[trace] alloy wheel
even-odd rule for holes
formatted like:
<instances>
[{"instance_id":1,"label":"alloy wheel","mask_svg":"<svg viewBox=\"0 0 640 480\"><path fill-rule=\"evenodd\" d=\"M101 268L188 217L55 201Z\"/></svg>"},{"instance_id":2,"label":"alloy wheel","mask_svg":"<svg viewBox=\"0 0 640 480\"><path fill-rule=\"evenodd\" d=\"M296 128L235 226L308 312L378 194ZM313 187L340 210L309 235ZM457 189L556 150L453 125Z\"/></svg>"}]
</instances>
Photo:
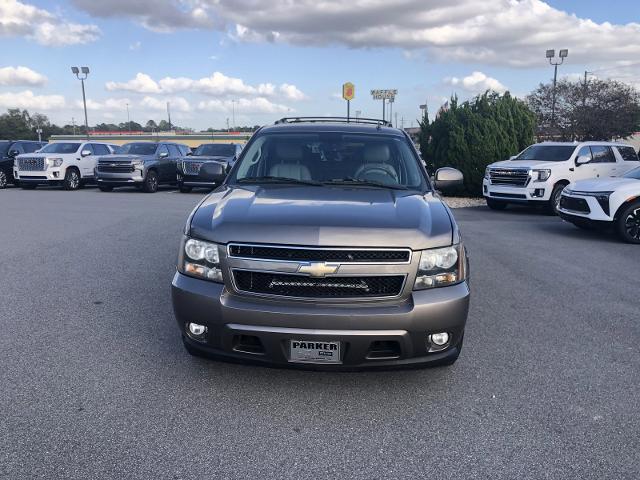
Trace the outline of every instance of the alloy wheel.
<instances>
[{"instance_id":1,"label":"alloy wheel","mask_svg":"<svg viewBox=\"0 0 640 480\"><path fill-rule=\"evenodd\" d=\"M630 212L625 221L625 227L626 231L630 237L636 240L640 240L640 207Z\"/></svg>"},{"instance_id":2,"label":"alloy wheel","mask_svg":"<svg viewBox=\"0 0 640 480\"><path fill-rule=\"evenodd\" d=\"M5 188L7 185L7 177L5 172L1 171L0 172L0 189L3 188Z\"/></svg>"},{"instance_id":3,"label":"alloy wheel","mask_svg":"<svg viewBox=\"0 0 640 480\"><path fill-rule=\"evenodd\" d=\"M71 189L75 189L79 187L79 178L77 173L75 170L71 172L70 177L69 186L70 184Z\"/></svg>"}]
</instances>

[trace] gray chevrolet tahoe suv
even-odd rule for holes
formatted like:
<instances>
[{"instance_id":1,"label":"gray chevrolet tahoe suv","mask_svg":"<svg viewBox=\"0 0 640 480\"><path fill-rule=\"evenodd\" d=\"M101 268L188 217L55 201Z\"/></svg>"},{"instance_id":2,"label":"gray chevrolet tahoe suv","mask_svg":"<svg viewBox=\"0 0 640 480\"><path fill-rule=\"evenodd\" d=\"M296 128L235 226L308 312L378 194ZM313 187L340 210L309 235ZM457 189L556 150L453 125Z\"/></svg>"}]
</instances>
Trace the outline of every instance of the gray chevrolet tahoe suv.
<instances>
[{"instance_id":1,"label":"gray chevrolet tahoe suv","mask_svg":"<svg viewBox=\"0 0 640 480\"><path fill-rule=\"evenodd\" d=\"M160 184L176 184L177 160L188 153L189 149L186 145L167 142L134 142L123 145L118 152L111 155L101 157L97 163L95 174L100 191L111 191L114 187L129 186L135 186L148 193L156 192Z\"/></svg>"},{"instance_id":2,"label":"gray chevrolet tahoe suv","mask_svg":"<svg viewBox=\"0 0 640 480\"><path fill-rule=\"evenodd\" d=\"M224 182L201 201L188 218L179 250L177 270L171 286L175 316L187 351L192 354L278 365L346 369L419 365L451 365L460 355L469 306L468 261L452 211L440 200L408 134L381 121L359 119L357 124L339 119L300 118L284 119L255 133ZM435 188L442 189L462 182L462 173L445 167L435 172ZM221 166L218 175L225 176Z\"/></svg>"}]
</instances>

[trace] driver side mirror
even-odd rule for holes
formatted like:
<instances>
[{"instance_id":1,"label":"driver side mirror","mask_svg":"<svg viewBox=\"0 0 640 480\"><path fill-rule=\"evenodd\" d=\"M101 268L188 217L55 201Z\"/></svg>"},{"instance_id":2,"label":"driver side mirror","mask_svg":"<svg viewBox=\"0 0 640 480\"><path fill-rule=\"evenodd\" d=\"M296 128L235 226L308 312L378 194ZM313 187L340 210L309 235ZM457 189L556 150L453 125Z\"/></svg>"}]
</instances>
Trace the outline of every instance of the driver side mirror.
<instances>
[{"instance_id":1,"label":"driver side mirror","mask_svg":"<svg viewBox=\"0 0 640 480\"><path fill-rule=\"evenodd\" d=\"M8 153L9 157L17 157L15 156L19 155L19 151L14 149L15 150L10 150Z\"/></svg>"},{"instance_id":2,"label":"driver side mirror","mask_svg":"<svg viewBox=\"0 0 640 480\"><path fill-rule=\"evenodd\" d=\"M159 154L159 158L165 158L169 156L168 152L164 152L164 151Z\"/></svg>"},{"instance_id":3,"label":"driver side mirror","mask_svg":"<svg viewBox=\"0 0 640 480\"><path fill-rule=\"evenodd\" d=\"M576 165L578 166L589 163L591 160L591 158L587 155L581 155L577 157L576 161Z\"/></svg>"},{"instance_id":4,"label":"driver side mirror","mask_svg":"<svg viewBox=\"0 0 640 480\"><path fill-rule=\"evenodd\" d=\"M517 155L514 155L510 157L509 160L513 160L517 158Z\"/></svg>"},{"instance_id":5,"label":"driver side mirror","mask_svg":"<svg viewBox=\"0 0 640 480\"><path fill-rule=\"evenodd\" d=\"M437 190L446 190L460 186L463 184L463 174L459 170L452 168L448 167L444 167L437 170L434 177L435 186Z\"/></svg>"},{"instance_id":6,"label":"driver side mirror","mask_svg":"<svg viewBox=\"0 0 640 480\"><path fill-rule=\"evenodd\" d=\"M81 156L84 157L91 155L93 153L90 150L86 149L85 149L81 151Z\"/></svg>"}]
</instances>

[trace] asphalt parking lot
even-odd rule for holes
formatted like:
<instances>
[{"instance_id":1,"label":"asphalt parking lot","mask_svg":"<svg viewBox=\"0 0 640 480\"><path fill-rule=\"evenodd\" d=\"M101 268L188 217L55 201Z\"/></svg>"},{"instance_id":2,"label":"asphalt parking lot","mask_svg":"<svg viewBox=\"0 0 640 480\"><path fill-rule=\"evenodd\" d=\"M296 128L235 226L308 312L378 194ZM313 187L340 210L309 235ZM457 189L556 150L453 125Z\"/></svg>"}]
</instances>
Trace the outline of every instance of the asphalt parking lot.
<instances>
[{"instance_id":1,"label":"asphalt parking lot","mask_svg":"<svg viewBox=\"0 0 640 480\"><path fill-rule=\"evenodd\" d=\"M450 368L360 373L323 373L263 368L192 358L183 349L171 309L170 286L181 231L188 214L203 193L182 194L166 189L152 195L126 189L104 194L93 188L72 192L48 189L25 191L13 188L0 191L0 412L0 478L310 478L591 478L640 479L640 313L640 249L609 236L579 230L557 218L522 208L493 213L484 207L455 210L470 253L472 269L472 305L461 359Z\"/></svg>"}]
</instances>

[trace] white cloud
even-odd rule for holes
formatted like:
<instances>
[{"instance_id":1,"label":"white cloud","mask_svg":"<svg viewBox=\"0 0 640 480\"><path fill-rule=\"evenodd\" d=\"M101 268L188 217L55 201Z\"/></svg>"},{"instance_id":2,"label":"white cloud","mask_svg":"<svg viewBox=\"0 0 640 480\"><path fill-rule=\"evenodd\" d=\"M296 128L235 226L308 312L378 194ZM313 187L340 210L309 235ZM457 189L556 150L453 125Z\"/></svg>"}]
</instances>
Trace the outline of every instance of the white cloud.
<instances>
[{"instance_id":1,"label":"white cloud","mask_svg":"<svg viewBox=\"0 0 640 480\"><path fill-rule=\"evenodd\" d=\"M245 83L242 79L228 76L220 72L214 72L211 76L198 79L193 79L186 77L166 77L156 81L146 74L140 72L132 79L126 82L117 82L111 81L106 83L106 89L110 91L127 91L139 93L151 93L156 94L160 93L171 94L181 92L195 92L217 97L241 96L239 95L250 96L275 97L280 96L288 100L302 100L307 98L305 94L294 85L286 83L277 86L271 83L262 83L256 86Z\"/></svg>"},{"instance_id":2,"label":"white cloud","mask_svg":"<svg viewBox=\"0 0 640 480\"><path fill-rule=\"evenodd\" d=\"M98 39L101 33L98 26L73 23L68 22L59 16L48 11L16 0L0 0L0 36L15 37L24 37L46 46L59 46L90 43Z\"/></svg>"},{"instance_id":3,"label":"white cloud","mask_svg":"<svg viewBox=\"0 0 640 480\"><path fill-rule=\"evenodd\" d=\"M98 101L91 99L87 99L87 110L97 111L126 112L127 104L133 104L128 98L108 98L102 101ZM81 109L83 108L83 103L80 99L75 102L75 107Z\"/></svg>"},{"instance_id":4,"label":"white cloud","mask_svg":"<svg viewBox=\"0 0 640 480\"><path fill-rule=\"evenodd\" d=\"M141 48L142 44L140 41L137 41L129 45L129 50L134 51L138 50Z\"/></svg>"},{"instance_id":5,"label":"white cloud","mask_svg":"<svg viewBox=\"0 0 640 480\"><path fill-rule=\"evenodd\" d=\"M7 86L44 86L47 82L47 77L27 67L21 66L16 67L8 66L9 67L0 68L0 85Z\"/></svg>"},{"instance_id":6,"label":"white cloud","mask_svg":"<svg viewBox=\"0 0 640 480\"><path fill-rule=\"evenodd\" d=\"M56 110L64 108L66 103L64 97L60 95L35 95L31 90L26 90L21 92L8 92L0 94L0 107L5 108L17 108L38 111L45 111Z\"/></svg>"},{"instance_id":7,"label":"white cloud","mask_svg":"<svg viewBox=\"0 0 640 480\"><path fill-rule=\"evenodd\" d=\"M285 105L277 104L263 97L257 97L255 98L241 98L233 103L233 100L225 100L215 99L199 102L198 106L198 110L231 113L234 109L236 113L257 114L264 114L283 113L293 111Z\"/></svg>"},{"instance_id":8,"label":"white cloud","mask_svg":"<svg viewBox=\"0 0 640 480\"><path fill-rule=\"evenodd\" d=\"M307 98L305 94L294 85L285 83L280 85L279 89L285 98L296 101L303 100Z\"/></svg>"},{"instance_id":9,"label":"white cloud","mask_svg":"<svg viewBox=\"0 0 640 480\"><path fill-rule=\"evenodd\" d=\"M161 89L157 82L154 81L149 75L142 73L137 73L134 79L122 83L116 82L107 82L105 86L108 91L127 91L139 93L160 93Z\"/></svg>"},{"instance_id":10,"label":"white cloud","mask_svg":"<svg viewBox=\"0 0 640 480\"><path fill-rule=\"evenodd\" d=\"M568 48L570 62L608 65L637 58L640 54L640 26L637 21L624 24L600 23L568 13L539 0L362 0L349 2L337 0L179 0L160 2L153 0L128 1L124 0L73 0L76 5L93 15L104 17L125 17L132 18L155 30L182 28L209 28L227 31L230 37L238 41L265 42L283 42L299 45L344 45L353 48L392 47L402 49L409 57L414 52L426 51L429 55L444 60L524 67L545 65L544 51L549 48Z\"/></svg>"},{"instance_id":11,"label":"white cloud","mask_svg":"<svg viewBox=\"0 0 640 480\"><path fill-rule=\"evenodd\" d=\"M166 99L160 99L146 95L140 102L140 106L156 111L161 111L165 112L167 107L167 101L170 102L170 107L172 111L185 112L191 111L191 107L188 101L182 97L173 97Z\"/></svg>"},{"instance_id":12,"label":"white cloud","mask_svg":"<svg viewBox=\"0 0 640 480\"><path fill-rule=\"evenodd\" d=\"M453 86L459 87L469 92L476 93L481 93L487 90L492 90L501 93L506 91L507 89L503 84L496 79L488 76L480 71L475 71L464 78L452 77L445 78L443 83Z\"/></svg>"}]
</instances>

